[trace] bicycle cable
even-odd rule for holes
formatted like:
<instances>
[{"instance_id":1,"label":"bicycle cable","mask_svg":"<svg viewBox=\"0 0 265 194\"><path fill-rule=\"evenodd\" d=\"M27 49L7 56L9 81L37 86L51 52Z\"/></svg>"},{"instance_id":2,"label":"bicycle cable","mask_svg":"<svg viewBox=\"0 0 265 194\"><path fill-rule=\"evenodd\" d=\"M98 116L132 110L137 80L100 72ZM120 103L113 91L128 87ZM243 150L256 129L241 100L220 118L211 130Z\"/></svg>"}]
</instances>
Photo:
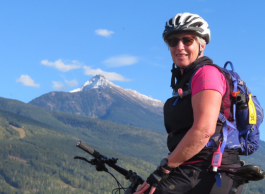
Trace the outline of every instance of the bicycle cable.
<instances>
[{"instance_id":1,"label":"bicycle cable","mask_svg":"<svg viewBox=\"0 0 265 194\"><path fill-rule=\"evenodd\" d=\"M122 190L123 188L124 192L126 188L124 188L121 184L116 178L113 174L108 171L107 173L109 173L115 180L118 186L119 187L114 189L113 188L112 193L116 190L117 190L115 193L116 194L117 192L118 191L119 191L119 194L120 194L120 190Z\"/></svg>"}]
</instances>

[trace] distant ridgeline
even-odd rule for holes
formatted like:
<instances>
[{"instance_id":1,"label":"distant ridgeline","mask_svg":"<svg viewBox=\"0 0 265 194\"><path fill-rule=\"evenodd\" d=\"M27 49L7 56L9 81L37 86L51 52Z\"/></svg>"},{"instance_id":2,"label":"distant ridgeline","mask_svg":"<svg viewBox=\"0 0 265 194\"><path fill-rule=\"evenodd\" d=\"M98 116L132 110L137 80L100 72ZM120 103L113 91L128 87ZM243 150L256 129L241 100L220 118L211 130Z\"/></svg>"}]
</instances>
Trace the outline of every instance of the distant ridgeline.
<instances>
[{"instance_id":1,"label":"distant ridgeline","mask_svg":"<svg viewBox=\"0 0 265 194\"><path fill-rule=\"evenodd\" d=\"M97 75L87 82L82 87L69 92L50 92L32 100L29 104L30 104L44 108L48 110L65 112L77 115L93 118L99 118L105 120L109 120L119 124L135 126L165 132L163 120L163 107L164 103L158 100L153 99L147 96L143 95L136 91L128 89L124 89L110 82L102 75Z\"/></svg>"},{"instance_id":2,"label":"distant ridgeline","mask_svg":"<svg viewBox=\"0 0 265 194\"><path fill-rule=\"evenodd\" d=\"M33 105L10 99L0 98L0 193L6 194L25 193L58 193L99 194L108 192L117 187L113 179L107 174L95 171L94 167L89 166L82 161L77 161L72 158L77 155L90 157L86 153L76 147L76 142L80 139L96 150L109 157L119 158L118 162L123 168L131 169L136 172L145 179L155 168L161 159L166 156L168 152L166 148L166 134L152 130L126 125L122 125L109 121L85 117L62 112L54 112ZM259 150L251 156L246 158L246 162L258 165L265 170L265 142L262 141ZM265 181L252 182L248 185L246 193L251 194L265 193ZM120 182L125 186L129 185L128 181L118 174L114 172Z\"/></svg>"},{"instance_id":3,"label":"distant ridgeline","mask_svg":"<svg viewBox=\"0 0 265 194\"><path fill-rule=\"evenodd\" d=\"M126 168L134 170L143 177L146 177L155 167L159 160L167 154L166 145L166 135L160 132L126 125L121 125L108 121L69 114L61 112L53 112L28 104L19 101L2 98L0 100L0 193L10 194L15 193L33 192L40 193L89 193L97 194L106 192L116 188L116 184L112 178L107 174L96 172L93 167L88 166L82 161L77 161L72 158L77 155L84 156L89 156L76 147L76 142L80 139L106 156L119 158L119 164ZM122 177L115 173L124 186L130 184Z\"/></svg>"}]
</instances>

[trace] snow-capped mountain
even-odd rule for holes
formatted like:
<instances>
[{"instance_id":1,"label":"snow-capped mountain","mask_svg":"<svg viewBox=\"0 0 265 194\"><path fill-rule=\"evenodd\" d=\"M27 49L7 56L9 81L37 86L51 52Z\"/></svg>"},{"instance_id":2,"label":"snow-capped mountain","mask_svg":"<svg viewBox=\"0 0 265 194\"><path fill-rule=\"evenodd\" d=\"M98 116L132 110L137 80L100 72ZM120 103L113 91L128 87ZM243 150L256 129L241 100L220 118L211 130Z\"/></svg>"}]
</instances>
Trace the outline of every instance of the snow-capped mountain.
<instances>
[{"instance_id":1,"label":"snow-capped mountain","mask_svg":"<svg viewBox=\"0 0 265 194\"><path fill-rule=\"evenodd\" d=\"M124 94L122 95L126 95L130 98L139 100L141 103L157 107L161 107L165 104L163 102L152 98L142 94L134 90L128 89L124 89L116 85L109 81L102 75L97 75L93 77L88 81L81 87L70 91L71 93L84 91L92 89L108 88L112 88L113 90L117 90L117 92Z\"/></svg>"},{"instance_id":2,"label":"snow-capped mountain","mask_svg":"<svg viewBox=\"0 0 265 194\"><path fill-rule=\"evenodd\" d=\"M111 82L110 82L102 75L97 75L93 77L88 81L80 88L78 88L74 90L70 91L71 93L75 92L79 92L88 90L98 88L104 88L108 87L111 88L111 86L116 86Z\"/></svg>"},{"instance_id":3,"label":"snow-capped mountain","mask_svg":"<svg viewBox=\"0 0 265 194\"><path fill-rule=\"evenodd\" d=\"M34 99L29 103L49 110L65 112L82 116L110 120L117 123L136 126L164 131L163 122L163 102L152 98L130 89L124 89L114 84L101 75L96 75L88 81L81 87L69 92L51 92Z\"/></svg>"}]
</instances>

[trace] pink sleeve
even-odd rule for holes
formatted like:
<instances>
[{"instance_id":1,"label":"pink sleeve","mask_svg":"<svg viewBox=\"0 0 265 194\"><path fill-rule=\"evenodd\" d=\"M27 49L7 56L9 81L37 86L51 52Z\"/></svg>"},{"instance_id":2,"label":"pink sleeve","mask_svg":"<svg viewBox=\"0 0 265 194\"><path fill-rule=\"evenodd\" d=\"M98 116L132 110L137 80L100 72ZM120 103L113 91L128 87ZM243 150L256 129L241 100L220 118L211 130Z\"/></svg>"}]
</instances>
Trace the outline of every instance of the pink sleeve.
<instances>
[{"instance_id":1,"label":"pink sleeve","mask_svg":"<svg viewBox=\"0 0 265 194\"><path fill-rule=\"evenodd\" d=\"M203 90L215 90L221 93L221 94L223 97L226 91L226 81L224 76L216 67L208 65L205 65L198 70L193 77L192 80L191 84L192 96L197 93Z\"/></svg>"}]
</instances>

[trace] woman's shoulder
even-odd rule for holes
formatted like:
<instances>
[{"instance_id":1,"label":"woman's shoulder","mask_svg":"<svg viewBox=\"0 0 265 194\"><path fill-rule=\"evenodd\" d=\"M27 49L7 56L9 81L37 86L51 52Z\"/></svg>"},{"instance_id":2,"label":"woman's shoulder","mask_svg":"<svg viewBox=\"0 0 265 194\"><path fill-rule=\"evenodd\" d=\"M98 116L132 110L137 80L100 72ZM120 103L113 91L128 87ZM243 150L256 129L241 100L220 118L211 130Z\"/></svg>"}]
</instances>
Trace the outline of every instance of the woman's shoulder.
<instances>
[{"instance_id":1,"label":"woman's shoulder","mask_svg":"<svg viewBox=\"0 0 265 194\"><path fill-rule=\"evenodd\" d=\"M221 71L217 66L211 65L205 65L200 68L197 71L194 75L192 79L191 85L192 95L193 95L203 90L215 90L219 92L224 96L224 95L226 91L226 82L225 77Z\"/></svg>"},{"instance_id":2,"label":"woman's shoulder","mask_svg":"<svg viewBox=\"0 0 265 194\"><path fill-rule=\"evenodd\" d=\"M202 65L204 66L200 67L196 73L200 72L207 73L212 73L223 74L221 70L220 71L220 67L214 64L208 64L210 65L206 64L208 65Z\"/></svg>"}]
</instances>

